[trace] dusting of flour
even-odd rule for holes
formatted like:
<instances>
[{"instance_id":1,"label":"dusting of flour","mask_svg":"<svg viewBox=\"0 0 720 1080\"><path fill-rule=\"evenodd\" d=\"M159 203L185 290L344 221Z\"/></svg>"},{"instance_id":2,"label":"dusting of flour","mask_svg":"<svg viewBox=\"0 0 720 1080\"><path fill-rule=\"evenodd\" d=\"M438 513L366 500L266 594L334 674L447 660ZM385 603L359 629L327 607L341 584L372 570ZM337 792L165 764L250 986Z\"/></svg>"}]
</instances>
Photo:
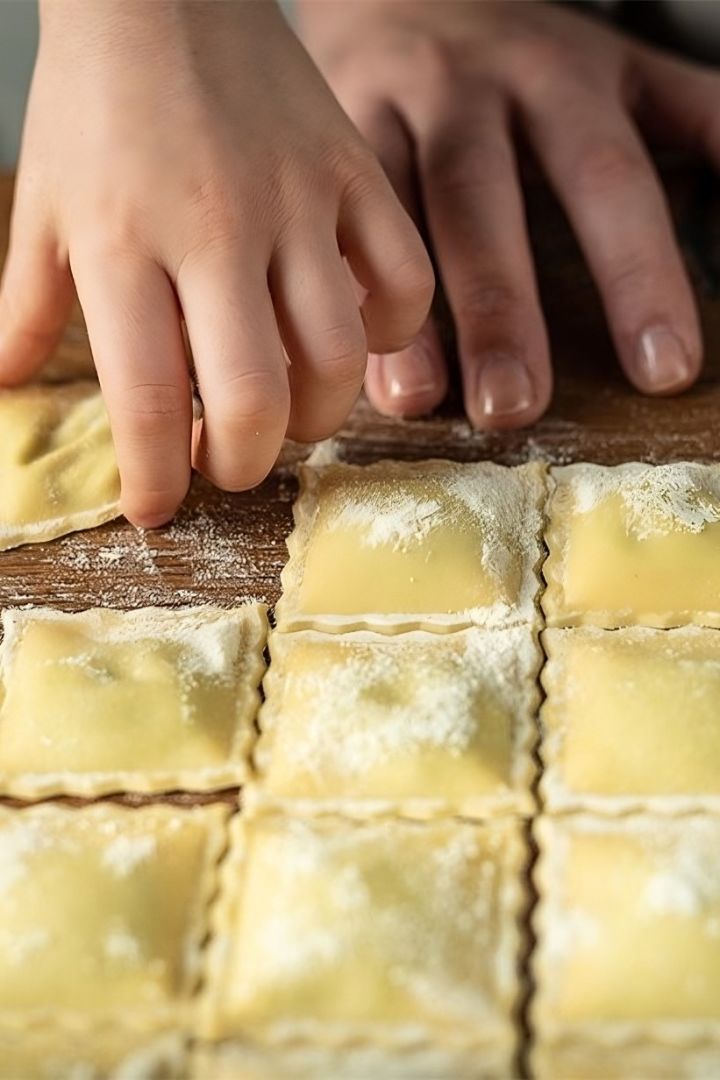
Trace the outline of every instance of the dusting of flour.
<instances>
[{"instance_id":1,"label":"dusting of flour","mask_svg":"<svg viewBox=\"0 0 720 1080\"><path fill-rule=\"evenodd\" d=\"M576 512L583 514L591 511L606 499L619 494L624 505L628 530L641 540L675 531L699 533L708 525L720 521L720 469L696 463L681 462L663 465L631 463L615 467L581 464L558 470L559 477L567 477L571 484Z\"/></svg>"},{"instance_id":2,"label":"dusting of flour","mask_svg":"<svg viewBox=\"0 0 720 1080\"><path fill-rule=\"evenodd\" d=\"M449 528L477 533L484 568L497 579L502 579L514 561L535 564L541 523L539 507L541 488L538 467L532 465L511 469L488 462L465 464L450 462L426 462L419 468L398 463L385 463L360 469L345 466L342 473L333 471L327 528L331 530L353 529L361 533L360 542L369 547L387 546L400 552L427 540L435 530Z\"/></svg>"}]
</instances>

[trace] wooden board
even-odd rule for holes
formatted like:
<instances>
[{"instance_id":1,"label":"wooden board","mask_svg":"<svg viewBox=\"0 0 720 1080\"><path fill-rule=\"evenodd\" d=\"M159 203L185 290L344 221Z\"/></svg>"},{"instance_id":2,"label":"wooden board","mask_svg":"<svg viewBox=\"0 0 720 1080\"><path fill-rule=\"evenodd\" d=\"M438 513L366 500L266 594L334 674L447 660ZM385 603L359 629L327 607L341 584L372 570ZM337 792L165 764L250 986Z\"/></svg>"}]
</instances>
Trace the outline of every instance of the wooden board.
<instances>
[{"instance_id":1,"label":"wooden board","mask_svg":"<svg viewBox=\"0 0 720 1080\"><path fill-rule=\"evenodd\" d=\"M584 459L610 463L635 459L657 461L720 456L720 187L708 173L679 162L666 171L676 223L698 285L708 361L700 385L679 399L648 399L630 389L617 368L597 296L564 220L546 190L538 185L529 192L530 219L545 308L548 314L557 380L552 409L540 423L526 431L488 435L472 432L462 416L456 386L442 411L430 419L408 422L383 419L362 400L340 436L347 459L364 462L385 456L408 458L444 456L465 460L487 458L511 464L530 457L559 462ZM129 608L146 604L233 603L248 596L274 603L279 593L279 573L286 558L284 540L290 528L294 480L282 467L257 491L234 495L222 494L198 479L181 514L171 527L143 535L123 521L48 544L35 545L4 554L0 562L0 606L46 603L72 611L98 604ZM59 357L66 363L86 364L89 353L82 319L77 311L60 346ZM0 177L0 254L4 258L12 191L12 177ZM285 459L297 458L299 450L289 446Z\"/></svg>"},{"instance_id":2,"label":"wooden board","mask_svg":"<svg viewBox=\"0 0 720 1080\"><path fill-rule=\"evenodd\" d=\"M414 459L439 456L467 460L487 458L510 464L531 458L563 463L577 459L610 463L638 459L660 462L687 458L720 459L720 247L720 201L717 180L691 167L677 164L667 176L675 218L698 286L708 360L702 380L694 390L678 399L647 399L632 391L617 368L597 296L558 208L543 187L529 192L531 229L551 335L557 380L553 405L547 416L531 430L493 435L472 433L461 413L457 385L440 414L422 421L402 422L380 418L362 400L339 438L346 459L361 462L390 457ZM292 525L291 508L296 489L290 466L302 451L289 445L276 472L256 491L235 495L220 493L198 478L176 522L164 530L142 533L122 521L46 544L30 546L0 555L0 607L45 603L69 611L100 604L123 608L154 604L215 603L228 606L248 597L274 603L279 595L279 575L286 558L285 539ZM82 369L88 361L87 337L77 311L58 350L61 361ZM236 791L209 795L117 796L130 806L156 800L191 803L220 798L236 801ZM0 262L4 256L13 179L0 176ZM526 1004L531 990L525 954L523 1002L521 1013L523 1074L528 1047Z\"/></svg>"}]
</instances>

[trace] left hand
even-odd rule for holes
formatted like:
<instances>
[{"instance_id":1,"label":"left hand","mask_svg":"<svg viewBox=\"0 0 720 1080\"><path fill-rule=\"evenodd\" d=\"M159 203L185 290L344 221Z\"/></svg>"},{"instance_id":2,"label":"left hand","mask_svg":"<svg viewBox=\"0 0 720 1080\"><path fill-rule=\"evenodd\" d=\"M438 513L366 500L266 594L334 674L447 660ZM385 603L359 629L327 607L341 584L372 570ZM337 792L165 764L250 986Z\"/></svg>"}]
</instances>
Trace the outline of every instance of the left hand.
<instances>
[{"instance_id":1,"label":"left hand","mask_svg":"<svg viewBox=\"0 0 720 1080\"><path fill-rule=\"evenodd\" d=\"M304 38L344 108L374 148L407 209L419 220L422 207L456 328L467 415L478 428L518 427L534 422L549 405L552 383L549 348L527 233L513 135L518 128L529 141L567 213L598 286L621 365L634 387L647 394L678 393L693 383L700 371L702 346L694 298L676 242L665 198L642 135L653 130L707 154L720 166L720 76L647 47L565 7L542 3L397 0L301 0L299 11ZM392 355L371 357L365 389L378 410L388 414L415 415L433 409L446 393L447 375L436 328L430 320L412 346Z\"/></svg>"}]
</instances>

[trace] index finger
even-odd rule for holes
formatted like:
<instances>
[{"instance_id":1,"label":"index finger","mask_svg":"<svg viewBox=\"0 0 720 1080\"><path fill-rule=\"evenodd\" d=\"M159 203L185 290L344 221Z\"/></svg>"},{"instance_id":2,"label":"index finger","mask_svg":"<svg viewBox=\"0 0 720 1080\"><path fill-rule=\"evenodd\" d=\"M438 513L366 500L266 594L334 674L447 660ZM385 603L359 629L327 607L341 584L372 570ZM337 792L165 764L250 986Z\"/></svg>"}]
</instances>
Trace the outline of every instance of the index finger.
<instances>
[{"instance_id":1,"label":"index finger","mask_svg":"<svg viewBox=\"0 0 720 1080\"><path fill-rule=\"evenodd\" d=\"M70 260L111 424L121 478L121 509L138 526L152 528L167 522L175 514L189 487L192 414L191 388L175 295L163 269L148 260L114 255L78 255Z\"/></svg>"}]
</instances>

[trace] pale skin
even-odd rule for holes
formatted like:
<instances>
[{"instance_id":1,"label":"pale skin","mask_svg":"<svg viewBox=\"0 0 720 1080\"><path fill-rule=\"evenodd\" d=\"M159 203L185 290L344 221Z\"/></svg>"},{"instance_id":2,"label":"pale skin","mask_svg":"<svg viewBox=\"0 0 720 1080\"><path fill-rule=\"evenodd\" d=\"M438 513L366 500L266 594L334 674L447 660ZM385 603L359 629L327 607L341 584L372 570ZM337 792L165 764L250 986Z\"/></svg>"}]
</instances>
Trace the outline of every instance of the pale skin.
<instances>
[{"instance_id":1,"label":"pale skin","mask_svg":"<svg viewBox=\"0 0 720 1080\"><path fill-rule=\"evenodd\" d=\"M549 405L552 376L545 328L526 234L513 135L520 126L561 198L601 292L620 361L630 381L643 393L676 393L695 381L703 352L695 307L660 185L642 140L651 123L720 164L720 76L641 47L567 10L538 4L395 0L303 0L300 10L304 38L341 106L270 0L237 4L160 0L41 0L41 43L26 121L9 253L0 294L0 384L20 385L46 361L63 330L76 283L113 429L122 480L122 509L134 523L151 528L172 518L187 490L193 465L221 488L240 491L260 482L275 462L284 436L314 441L340 427L364 385L381 412L415 416L436 407L446 392L447 368L429 311L434 285L431 263L411 219L422 209L456 327L467 415L479 429L532 424ZM205 415L194 423L182 322L191 346Z\"/></svg>"},{"instance_id":2,"label":"pale skin","mask_svg":"<svg viewBox=\"0 0 720 1080\"><path fill-rule=\"evenodd\" d=\"M565 209L600 292L619 361L632 385L646 394L674 394L692 385L701 368L702 344L694 298L676 242L664 194L643 139L648 133L700 153L720 168L720 75L650 49L569 8L537 3L373 0L350 4L328 0L300 0L302 36L342 105L377 153L405 206L413 216L424 213L437 267L454 318L467 414L478 428L516 427L536 421L550 402L552 379L548 342L527 235L518 169L517 133L530 145ZM434 408L446 393L447 371L436 328L430 319L413 345L392 356L370 357L365 389L380 412L413 416Z\"/></svg>"}]
</instances>

